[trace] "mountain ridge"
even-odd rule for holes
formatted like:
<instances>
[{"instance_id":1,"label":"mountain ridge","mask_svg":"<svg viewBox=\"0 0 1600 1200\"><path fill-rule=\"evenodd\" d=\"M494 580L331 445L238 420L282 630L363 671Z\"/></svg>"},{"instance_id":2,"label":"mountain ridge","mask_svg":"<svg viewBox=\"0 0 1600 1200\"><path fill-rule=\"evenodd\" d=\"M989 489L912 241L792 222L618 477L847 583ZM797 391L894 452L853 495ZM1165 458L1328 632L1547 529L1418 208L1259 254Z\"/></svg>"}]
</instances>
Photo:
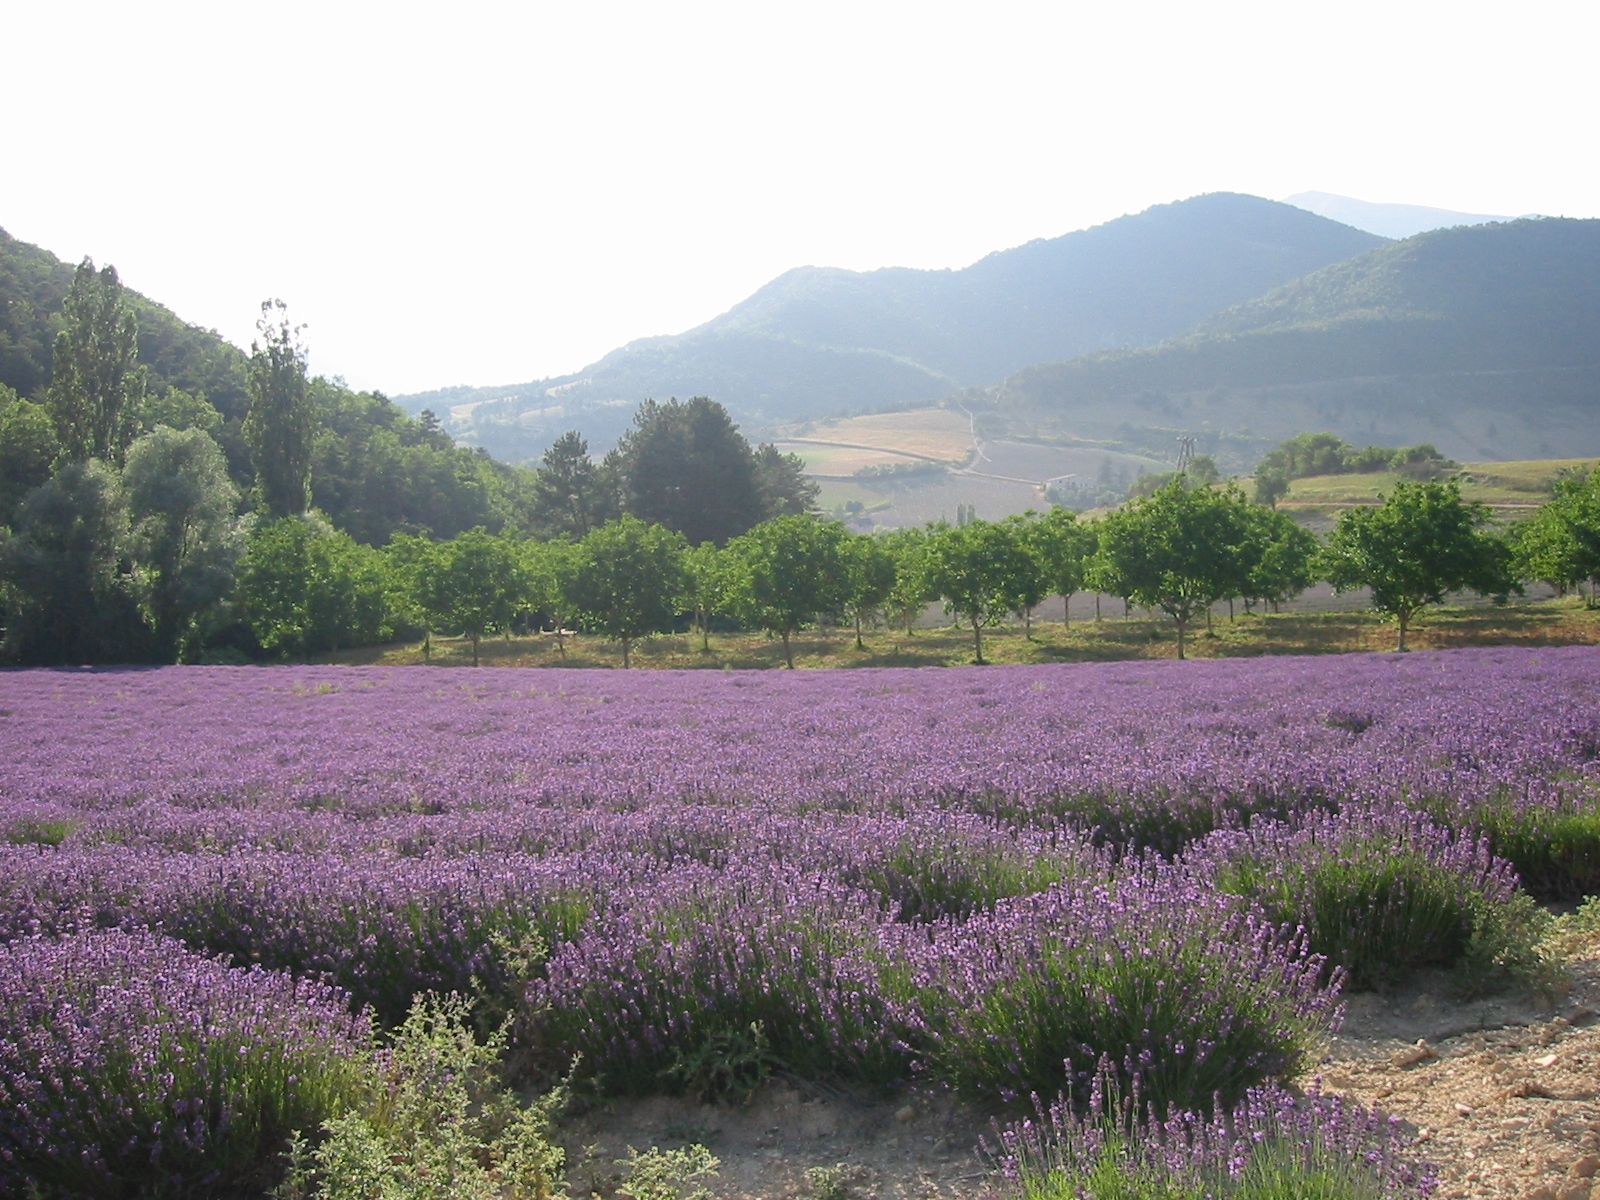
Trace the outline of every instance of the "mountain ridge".
<instances>
[{"instance_id":1,"label":"mountain ridge","mask_svg":"<svg viewBox=\"0 0 1600 1200\"><path fill-rule=\"evenodd\" d=\"M763 427L845 411L936 401L956 389L991 384L1030 363L1123 345L1147 344L1183 332L1206 316L1336 261L1384 243L1382 239L1277 202L1233 193L1212 193L1151 208L1086 229L993 252L967 267L932 271L895 266L862 273L818 266L791 268L725 312L684 333L637 339L571 375L503 387L447 389L397 398L413 411L442 404L451 431L488 447L519 447L507 457L529 457L565 428L580 427L597 443L619 434L634 406L648 396L706 394L721 401L741 420Z\"/></svg>"}]
</instances>

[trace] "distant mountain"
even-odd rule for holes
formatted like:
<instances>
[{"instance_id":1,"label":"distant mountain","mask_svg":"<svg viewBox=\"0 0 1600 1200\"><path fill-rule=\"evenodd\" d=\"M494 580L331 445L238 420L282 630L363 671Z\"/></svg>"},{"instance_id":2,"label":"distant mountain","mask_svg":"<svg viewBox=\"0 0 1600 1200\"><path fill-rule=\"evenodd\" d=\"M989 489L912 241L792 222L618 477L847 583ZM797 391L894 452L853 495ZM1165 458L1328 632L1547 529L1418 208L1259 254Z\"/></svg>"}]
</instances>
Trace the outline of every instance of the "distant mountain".
<instances>
[{"instance_id":1,"label":"distant mountain","mask_svg":"<svg viewBox=\"0 0 1600 1200\"><path fill-rule=\"evenodd\" d=\"M413 411L434 407L453 433L512 460L537 455L560 431L576 427L601 444L619 433L642 398L706 394L723 402L742 421L756 429L826 414L937 400L955 389L991 384L1030 363L1116 347L1145 345L1178 334L1208 316L1305 274L1382 244L1382 239L1288 205L1249 196L1218 192L1154 208L1092 228L994 253L962 270L883 269L866 273L810 266L788 271L721 316L684 334L632 342L575 375L507 387L451 389L397 398Z\"/></svg>"},{"instance_id":2,"label":"distant mountain","mask_svg":"<svg viewBox=\"0 0 1600 1200\"><path fill-rule=\"evenodd\" d=\"M992 419L1028 428L1110 439L1136 449L1168 448L1183 433L1239 459L1298 431L1328 429L1351 440L1391 445L1428 441L1458 459L1498 459L1600 454L1600 220L1539 219L1428 232L1328 267L1202 322L1191 335L1148 348L1088 356L1020 371L991 392Z\"/></svg>"},{"instance_id":3,"label":"distant mountain","mask_svg":"<svg viewBox=\"0 0 1600 1200\"><path fill-rule=\"evenodd\" d=\"M1309 191L1287 197L1284 202L1347 225L1389 238L1402 239L1436 229L1465 225L1476 225L1517 219L1507 216L1467 213L1418 205L1375 203L1323 192Z\"/></svg>"}]
</instances>

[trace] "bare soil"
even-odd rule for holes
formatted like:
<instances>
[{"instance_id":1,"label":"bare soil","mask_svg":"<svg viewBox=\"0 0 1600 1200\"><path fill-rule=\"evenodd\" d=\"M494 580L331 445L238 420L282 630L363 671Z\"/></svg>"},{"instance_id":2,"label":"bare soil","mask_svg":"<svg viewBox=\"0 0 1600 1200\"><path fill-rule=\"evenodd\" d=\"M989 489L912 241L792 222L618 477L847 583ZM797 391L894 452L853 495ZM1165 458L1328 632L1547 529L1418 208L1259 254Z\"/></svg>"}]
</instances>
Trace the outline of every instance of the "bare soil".
<instances>
[{"instance_id":1,"label":"bare soil","mask_svg":"<svg viewBox=\"0 0 1600 1200\"><path fill-rule=\"evenodd\" d=\"M1406 989L1349 997L1346 1019L1315 1076L1322 1088L1393 1113L1418 1140L1418 1152L1440 1166L1439 1200L1600 1200L1600 957L1572 963L1570 991L1558 998L1506 995L1473 1001L1455 1000L1444 977L1425 977ZM849 1200L958 1200L996 1195L998 1186L977 1150L990 1118L935 1092L909 1092L885 1102L786 1077L771 1080L741 1106L703 1105L680 1097L619 1101L574 1117L566 1126L572 1194L611 1196L622 1175L616 1163L632 1147L706 1145L721 1161L720 1174L706 1182L716 1198L828 1199L806 1172L829 1167Z\"/></svg>"}]
</instances>

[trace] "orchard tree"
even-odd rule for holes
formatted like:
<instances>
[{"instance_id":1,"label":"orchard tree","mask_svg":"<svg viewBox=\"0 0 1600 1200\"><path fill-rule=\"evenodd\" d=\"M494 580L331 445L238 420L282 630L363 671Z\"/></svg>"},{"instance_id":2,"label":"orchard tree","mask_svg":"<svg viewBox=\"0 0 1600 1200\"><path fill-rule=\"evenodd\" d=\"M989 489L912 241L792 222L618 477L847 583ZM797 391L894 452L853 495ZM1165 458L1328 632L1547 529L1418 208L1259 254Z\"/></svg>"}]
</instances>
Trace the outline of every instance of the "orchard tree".
<instances>
[{"instance_id":1,"label":"orchard tree","mask_svg":"<svg viewBox=\"0 0 1600 1200\"><path fill-rule=\"evenodd\" d=\"M472 666L480 665L480 642L487 633L506 628L521 605L524 582L523 568L512 545L478 527L437 546L421 565L418 602L436 628L457 630L472 642Z\"/></svg>"},{"instance_id":2,"label":"orchard tree","mask_svg":"<svg viewBox=\"0 0 1600 1200\"><path fill-rule=\"evenodd\" d=\"M1028 579L1037 575L1037 565L1013 528L975 519L964 525L939 531L929 539L927 569L930 589L945 601L947 610L970 623L973 632L976 664L984 664L981 635L982 627L995 623L1012 610Z\"/></svg>"},{"instance_id":3,"label":"orchard tree","mask_svg":"<svg viewBox=\"0 0 1600 1200\"><path fill-rule=\"evenodd\" d=\"M62 309L63 328L55 341L50 395L63 459L68 462L97 458L120 465L125 449L136 433L144 389L144 376L137 366L137 321L113 266L96 271L92 260L85 258L78 267Z\"/></svg>"},{"instance_id":4,"label":"orchard tree","mask_svg":"<svg viewBox=\"0 0 1600 1200\"><path fill-rule=\"evenodd\" d=\"M1400 482L1380 505L1348 509L1342 513L1325 547L1322 563L1325 576L1341 591L1362 587L1371 588L1373 608L1391 617L1398 625L1398 650L1406 651L1406 635L1412 619L1425 606L1442 602L1449 591L1473 590L1481 595L1504 594L1516 588L1510 572L1510 551L1506 544L1482 531L1489 514L1483 505L1463 501L1456 481L1441 482Z\"/></svg>"},{"instance_id":5,"label":"orchard tree","mask_svg":"<svg viewBox=\"0 0 1600 1200\"><path fill-rule=\"evenodd\" d=\"M1238 584L1240 551L1247 541L1248 501L1237 488L1191 487L1181 473L1166 485L1112 513L1101 522L1099 536L1100 577L1102 585L1144 607L1161 609L1174 619L1178 635L1178 658L1186 657L1186 633L1190 622Z\"/></svg>"},{"instance_id":6,"label":"orchard tree","mask_svg":"<svg viewBox=\"0 0 1600 1200\"><path fill-rule=\"evenodd\" d=\"M909 636L912 632L915 621L922 616L928 605L939 598L929 582L928 567L930 538L927 531L914 527L879 532L873 535L890 553L895 563L895 580L885 604Z\"/></svg>"},{"instance_id":7,"label":"orchard tree","mask_svg":"<svg viewBox=\"0 0 1600 1200\"><path fill-rule=\"evenodd\" d=\"M1522 523L1515 538L1517 571L1522 578L1536 578L1563 587L1575 587L1586 581L1591 585L1587 605L1593 609L1600 601L1600 470L1579 470L1565 474L1555 482L1553 499Z\"/></svg>"},{"instance_id":8,"label":"orchard tree","mask_svg":"<svg viewBox=\"0 0 1600 1200\"><path fill-rule=\"evenodd\" d=\"M1246 511L1247 546L1241 594L1248 600L1261 600L1276 607L1303 592L1316 581L1320 545L1316 535L1282 512L1258 504Z\"/></svg>"},{"instance_id":9,"label":"orchard tree","mask_svg":"<svg viewBox=\"0 0 1600 1200\"><path fill-rule=\"evenodd\" d=\"M307 378L306 354L299 337L304 326L291 326L282 300L263 301L257 327L259 338L253 343L248 376L250 403L243 430L256 474L261 503L268 519L305 514L311 501L310 479L315 429L315 410Z\"/></svg>"},{"instance_id":10,"label":"orchard tree","mask_svg":"<svg viewBox=\"0 0 1600 1200\"><path fill-rule=\"evenodd\" d=\"M390 634L389 591L383 555L333 528L320 514L282 518L259 525L249 535L241 566L238 596L244 615L262 648L280 656L308 656L315 651L331 651L375 643Z\"/></svg>"},{"instance_id":11,"label":"orchard tree","mask_svg":"<svg viewBox=\"0 0 1600 1200\"><path fill-rule=\"evenodd\" d=\"M425 587L432 576L432 560L437 552L437 543L425 537L396 532L382 550L387 588L387 603L390 613L397 625L420 629L423 635L422 648L425 662L431 661L431 636L434 629L435 616L423 600Z\"/></svg>"},{"instance_id":12,"label":"orchard tree","mask_svg":"<svg viewBox=\"0 0 1600 1200\"><path fill-rule=\"evenodd\" d=\"M568 598L588 628L622 644L624 668L631 667L631 646L635 640L672 629L677 615L676 602L684 589L683 555L686 548L681 535L658 524L649 524L630 515L591 531L578 545L578 552L566 590Z\"/></svg>"},{"instance_id":13,"label":"orchard tree","mask_svg":"<svg viewBox=\"0 0 1600 1200\"><path fill-rule=\"evenodd\" d=\"M1028 542L1040 564L1047 587L1064 598L1064 625L1070 625L1070 603L1072 596L1085 587L1088 572L1097 548L1097 535L1094 525L1078 520L1075 513L1068 509L1056 507L1027 528Z\"/></svg>"},{"instance_id":14,"label":"orchard tree","mask_svg":"<svg viewBox=\"0 0 1600 1200\"><path fill-rule=\"evenodd\" d=\"M549 618L560 655L566 657L565 635L569 627L577 623L579 613L572 598L573 590L572 582L583 553L579 544L560 538L546 542L526 541L519 546L525 586L525 602L530 609Z\"/></svg>"},{"instance_id":15,"label":"orchard tree","mask_svg":"<svg viewBox=\"0 0 1600 1200\"><path fill-rule=\"evenodd\" d=\"M888 601L895 587L897 576L897 563L894 555L880 539L867 535L847 535L841 541L841 555L844 574L844 606L854 620L856 649L864 649L862 622L880 611Z\"/></svg>"},{"instance_id":16,"label":"orchard tree","mask_svg":"<svg viewBox=\"0 0 1600 1200\"><path fill-rule=\"evenodd\" d=\"M1045 563L1036 538L1037 514L1030 510L1025 514L1009 516L1004 524L1014 535L1028 559L1030 569L1018 574L1014 581L1011 611L1023 618L1025 639L1032 641L1031 622L1033 610L1052 590Z\"/></svg>"},{"instance_id":17,"label":"orchard tree","mask_svg":"<svg viewBox=\"0 0 1600 1200\"><path fill-rule=\"evenodd\" d=\"M201 429L178 431L163 425L131 444L123 476L131 524L133 557L139 567L138 592L161 655L171 662L202 639L233 591L244 539L236 513L238 493L229 476L225 456L216 442Z\"/></svg>"},{"instance_id":18,"label":"orchard tree","mask_svg":"<svg viewBox=\"0 0 1600 1200\"><path fill-rule=\"evenodd\" d=\"M687 550L684 557L685 577L684 599L702 636L702 653L709 653L709 623L713 615L725 611L732 601L735 580L728 554L710 541Z\"/></svg>"},{"instance_id":19,"label":"orchard tree","mask_svg":"<svg viewBox=\"0 0 1600 1200\"><path fill-rule=\"evenodd\" d=\"M727 546L735 572L733 604L746 621L781 638L787 668L794 669L791 636L820 614L838 610L847 600L842 544L846 534L841 526L806 515L786 515L761 523Z\"/></svg>"}]
</instances>

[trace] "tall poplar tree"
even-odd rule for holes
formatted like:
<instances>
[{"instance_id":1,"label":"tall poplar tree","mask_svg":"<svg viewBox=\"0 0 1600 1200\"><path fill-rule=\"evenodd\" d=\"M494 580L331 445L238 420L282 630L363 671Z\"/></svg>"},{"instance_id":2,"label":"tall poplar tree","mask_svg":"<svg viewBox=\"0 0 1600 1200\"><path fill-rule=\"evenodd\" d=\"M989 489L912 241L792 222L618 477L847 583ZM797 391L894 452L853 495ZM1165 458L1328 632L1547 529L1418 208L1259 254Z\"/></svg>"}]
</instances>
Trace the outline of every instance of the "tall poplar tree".
<instances>
[{"instance_id":1,"label":"tall poplar tree","mask_svg":"<svg viewBox=\"0 0 1600 1200\"><path fill-rule=\"evenodd\" d=\"M137 365L137 322L113 265L96 271L92 259L86 258L79 265L62 309L64 325L55 342L50 398L65 463L97 458L118 464L137 431L145 378Z\"/></svg>"},{"instance_id":2,"label":"tall poplar tree","mask_svg":"<svg viewBox=\"0 0 1600 1200\"><path fill-rule=\"evenodd\" d=\"M250 408L243 427L255 471L261 504L270 518L303 514L310 506L310 476L316 415L308 386L305 349L300 341L301 326L291 326L282 300L263 301L257 327L261 340L253 342L249 371Z\"/></svg>"}]
</instances>

